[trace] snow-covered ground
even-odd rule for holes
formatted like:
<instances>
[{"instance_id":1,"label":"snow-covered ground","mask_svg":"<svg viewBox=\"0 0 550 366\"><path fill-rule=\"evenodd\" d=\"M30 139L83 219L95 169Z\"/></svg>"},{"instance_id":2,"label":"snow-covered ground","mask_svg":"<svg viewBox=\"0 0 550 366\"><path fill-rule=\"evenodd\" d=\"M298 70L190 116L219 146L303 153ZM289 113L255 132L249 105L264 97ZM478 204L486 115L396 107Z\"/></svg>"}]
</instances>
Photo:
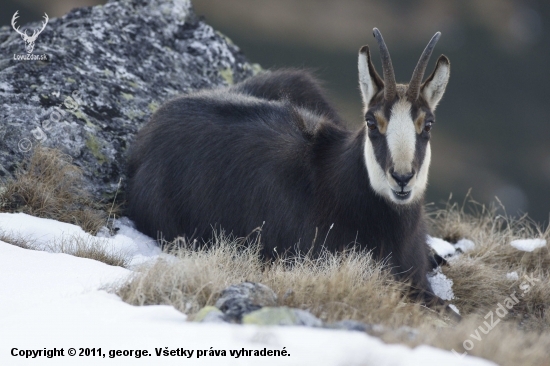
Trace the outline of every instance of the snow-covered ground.
<instances>
[{"instance_id":1,"label":"snow-covered ground","mask_svg":"<svg viewBox=\"0 0 550 366\"><path fill-rule=\"evenodd\" d=\"M546 246L546 241L547 240L535 238L537 239L523 239L513 240L510 244L515 248L521 251L532 252L536 249Z\"/></svg>"},{"instance_id":2,"label":"snow-covered ground","mask_svg":"<svg viewBox=\"0 0 550 366\"><path fill-rule=\"evenodd\" d=\"M267 327L187 322L185 315L168 306L135 307L122 302L117 296L100 290L101 286L124 280L133 271L91 260L52 252L61 241L90 236L76 226L51 220L37 218L23 214L4 214L0 215L0 228L4 233L33 240L37 246L49 251L26 250L0 241L0 365L49 365L126 364L130 365L173 364L222 365L228 364L257 365L442 365L494 365L487 361L469 356L462 358L449 352L425 346L412 349L399 345L387 345L376 338L360 332L294 327ZM130 225L120 222L121 228L115 237L91 238L110 250L124 252L132 257L132 267L162 255L151 239L132 229ZM231 356L230 351L250 350L274 350L287 356ZM53 350L63 350L63 354L52 358L31 355ZM171 351L173 356L157 356L158 351ZM76 356L70 356L73 348L76 352ZM79 357L80 352L91 355ZM175 355L185 352L184 356Z\"/></svg>"}]
</instances>

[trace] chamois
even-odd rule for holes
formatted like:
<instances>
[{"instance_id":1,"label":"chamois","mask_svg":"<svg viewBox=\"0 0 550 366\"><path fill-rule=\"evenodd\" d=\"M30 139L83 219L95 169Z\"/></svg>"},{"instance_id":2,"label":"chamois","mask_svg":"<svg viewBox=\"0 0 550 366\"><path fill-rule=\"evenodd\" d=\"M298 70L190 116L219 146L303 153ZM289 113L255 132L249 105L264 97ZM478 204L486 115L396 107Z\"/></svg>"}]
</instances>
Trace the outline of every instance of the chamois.
<instances>
[{"instance_id":1,"label":"chamois","mask_svg":"<svg viewBox=\"0 0 550 366\"><path fill-rule=\"evenodd\" d=\"M182 236L192 236L205 243L212 238L214 228L221 228L242 238L260 226L264 256L270 258L282 254L318 253L322 246L335 253L351 246L367 251L387 261L396 278L410 281L419 299L428 305L445 304L433 292L426 275L430 268L426 241L427 233L423 202L431 156L429 139L434 122L434 110L444 93L450 74L450 64L447 56L441 55L432 74L422 83L425 70L440 33L435 34L423 52L408 85L397 84L388 50L378 29L374 28L374 35L380 50L383 72L383 80L373 66L368 45L359 50L359 84L364 106L364 124L356 131L347 128L326 98L318 82L304 70L285 70L262 73L228 88L202 91L172 99L156 111L149 122L140 130L130 150L128 196L128 215L144 234L169 240Z\"/></svg>"}]
</instances>

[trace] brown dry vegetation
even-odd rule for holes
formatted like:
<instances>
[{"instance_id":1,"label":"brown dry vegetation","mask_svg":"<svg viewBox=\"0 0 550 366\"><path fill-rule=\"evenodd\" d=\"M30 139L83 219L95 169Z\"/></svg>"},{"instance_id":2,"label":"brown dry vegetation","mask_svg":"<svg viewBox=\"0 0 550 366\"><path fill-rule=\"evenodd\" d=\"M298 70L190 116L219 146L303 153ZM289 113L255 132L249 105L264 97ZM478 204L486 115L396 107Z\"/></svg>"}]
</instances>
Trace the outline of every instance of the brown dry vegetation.
<instances>
[{"instance_id":1,"label":"brown dry vegetation","mask_svg":"<svg viewBox=\"0 0 550 366\"><path fill-rule=\"evenodd\" d=\"M15 174L15 179L11 179L5 182L0 192L0 212L22 212L38 217L47 218L78 225L91 234L96 234L99 229L107 223L106 206L93 201L83 185L82 171L71 163L71 158L57 150L38 146L31 157L25 161Z\"/></svg>"},{"instance_id":2,"label":"brown dry vegetation","mask_svg":"<svg viewBox=\"0 0 550 366\"><path fill-rule=\"evenodd\" d=\"M403 284L395 282L380 264L376 264L369 255L355 252L333 255L328 253L317 259L310 258L279 260L269 265L264 264L260 258L258 241L245 246L241 241L220 233L210 249L191 250L185 249L172 251L173 256L158 261L143 271L138 271L130 281L117 288L117 293L126 301L135 305L170 304L185 313L192 315L205 305L213 305L224 288L245 281L259 282L270 287L278 294L279 304L308 310L325 321L331 322L343 319L353 319L371 323L388 323L395 325L415 322L412 318L424 312L421 308L413 309L403 305Z\"/></svg>"},{"instance_id":3,"label":"brown dry vegetation","mask_svg":"<svg viewBox=\"0 0 550 366\"><path fill-rule=\"evenodd\" d=\"M53 253L62 253L72 255L78 257L96 260L113 266L128 267L130 259L126 253L119 251L107 250L105 239L96 237L87 237L76 235L63 237L62 239L56 240L44 246L39 244L34 240L24 237L8 233L0 229L0 241L17 246L24 249L35 250L41 250Z\"/></svg>"},{"instance_id":4,"label":"brown dry vegetation","mask_svg":"<svg viewBox=\"0 0 550 366\"><path fill-rule=\"evenodd\" d=\"M393 281L382 265L373 261L368 254L351 252L335 255L328 253L318 259L309 258L280 260L271 265L264 265L259 258L257 241L246 247L242 247L242 241L220 234L210 250L198 250L183 249L172 251L173 255L137 272L132 279L114 289L125 301L135 305L168 304L191 316L204 306L214 304L222 290L230 285L246 281L260 282L271 287L278 294L279 304L308 310L326 322L348 319L385 325L386 329L376 334L387 342L413 345L426 344L460 353L464 352L463 342L470 339L474 346L468 354L492 360L503 365L549 365L550 347L550 316L547 310L550 299L549 265L550 255L547 247L528 253L517 250L510 245L511 240L522 238L539 238L550 239L549 230L544 231L524 217L516 220L498 216L495 210L471 202L468 206L473 212L466 213L464 207L452 205L431 215L432 235L454 242L466 237L476 243L475 249L460 256L443 267L443 272L454 281L453 289L456 297L452 302L461 310L464 320L458 324L453 324L432 311L410 302L403 295L404 285ZM482 338L479 342L471 337L480 325L487 329L484 316L490 311L495 312L497 305L514 292L521 294L519 286L524 280L524 274L540 280L487 335L478 330ZM417 329L417 337L411 338L409 332L398 331L400 326L409 326ZM513 270L519 274L519 280L508 280L505 275Z\"/></svg>"},{"instance_id":5,"label":"brown dry vegetation","mask_svg":"<svg viewBox=\"0 0 550 366\"><path fill-rule=\"evenodd\" d=\"M91 238L87 238L75 235L76 236L65 237L48 245L46 249L49 252L69 254L78 257L96 260L113 266L128 267L130 260L129 256L125 253L121 251L106 250L104 239L95 237Z\"/></svg>"},{"instance_id":6,"label":"brown dry vegetation","mask_svg":"<svg viewBox=\"0 0 550 366\"><path fill-rule=\"evenodd\" d=\"M509 244L513 239L536 238L550 239L550 229L543 230L525 217L516 220L497 215L496 210L471 202L465 208L454 204L431 214L431 235L455 242L463 237L475 241L475 249L461 255L442 268L443 272L454 281L455 303L465 318L460 324L453 324L440 315L408 300L404 293L406 286L393 280L382 264L375 262L368 254L349 251L338 255L326 253L319 258L282 259L268 265L262 262L259 255L261 240L249 238L247 246L242 239L219 233L209 249L194 250L187 245L171 246L170 254L139 270L127 282L110 287L125 301L135 305L169 304L192 317L201 307L214 304L224 288L245 281L260 282L270 287L278 294L279 304L308 310L326 322L351 319L373 324L382 324L386 328L378 328L377 335L387 342L397 342L414 346L425 344L462 353L464 341L471 340L474 347L468 353L489 359L503 365L548 365L550 353L550 280L549 276L550 254L547 246L529 253L516 250ZM71 164L67 157L55 150L38 149L29 162L18 172L16 180L7 183L1 194L2 211L20 212L77 224L93 233L106 223L106 213L99 214L81 185L81 172ZM44 249L102 261L112 265L127 266L125 254L107 254L100 243L79 238L67 238ZM486 329L484 316L515 291L519 295L525 274L540 280L520 300L503 320L487 334L479 331L480 326ZM0 231L0 240L29 249L37 249L36 243ZM519 274L519 280L508 280L505 275L513 270ZM398 329L402 326L414 327L416 336ZM478 329L479 341L471 337Z\"/></svg>"},{"instance_id":7,"label":"brown dry vegetation","mask_svg":"<svg viewBox=\"0 0 550 366\"><path fill-rule=\"evenodd\" d=\"M95 235L101 227L107 225L108 212L117 211L116 207L95 202L84 187L82 172L78 167L73 164L71 158L58 150L37 146L29 159L25 161L16 173L15 178L4 182L0 189L0 212L20 212L39 217L51 219L78 225L91 234ZM110 265L126 267L128 263L128 257L123 253L115 253L106 250L101 238L87 238L79 236L66 237L59 241L51 243L46 247L40 247L32 240L5 232L0 229L0 240L20 247L25 249L42 250L58 253L64 253L79 257L97 260Z\"/></svg>"}]
</instances>

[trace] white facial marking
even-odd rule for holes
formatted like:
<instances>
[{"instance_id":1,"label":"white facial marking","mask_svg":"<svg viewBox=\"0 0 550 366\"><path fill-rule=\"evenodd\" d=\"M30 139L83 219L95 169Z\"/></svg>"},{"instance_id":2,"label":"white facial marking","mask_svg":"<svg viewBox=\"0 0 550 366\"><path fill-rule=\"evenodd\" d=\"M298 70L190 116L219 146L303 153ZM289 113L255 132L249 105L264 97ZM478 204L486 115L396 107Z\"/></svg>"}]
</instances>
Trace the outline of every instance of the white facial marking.
<instances>
[{"instance_id":1,"label":"white facial marking","mask_svg":"<svg viewBox=\"0 0 550 366\"><path fill-rule=\"evenodd\" d=\"M429 168L431 161L431 149L429 141L426 148L425 156L423 160L418 173L417 172L417 177L415 185L415 195L419 197L424 193L427 187L428 175Z\"/></svg>"},{"instance_id":2,"label":"white facial marking","mask_svg":"<svg viewBox=\"0 0 550 366\"><path fill-rule=\"evenodd\" d=\"M367 169L369 177L370 184L374 191L379 194L383 196L389 197L393 194L390 188L384 171L377 161L375 155L373 147L370 140L367 135L365 142L364 152Z\"/></svg>"},{"instance_id":3,"label":"white facial marking","mask_svg":"<svg viewBox=\"0 0 550 366\"><path fill-rule=\"evenodd\" d=\"M365 160L369 176L370 185L376 193L400 205L413 203L421 198L427 187L428 173L431 160L431 150L429 142L426 148L426 153L418 171L409 182L404 191L410 191L410 195L405 199L400 199L396 198L394 191L400 191L400 188L392 177L377 161L371 141L367 134L364 151ZM407 174L411 172L416 146L416 130L410 114L410 103L406 101L399 101L394 105L386 136L395 171L399 174Z\"/></svg>"},{"instance_id":4,"label":"white facial marking","mask_svg":"<svg viewBox=\"0 0 550 366\"><path fill-rule=\"evenodd\" d=\"M386 136L388 146L391 157L394 164L394 169L397 174L405 175L412 172L412 165L415 154L416 142L416 133L415 128L410 111L411 107L410 101L400 100L394 104L387 129Z\"/></svg>"}]
</instances>

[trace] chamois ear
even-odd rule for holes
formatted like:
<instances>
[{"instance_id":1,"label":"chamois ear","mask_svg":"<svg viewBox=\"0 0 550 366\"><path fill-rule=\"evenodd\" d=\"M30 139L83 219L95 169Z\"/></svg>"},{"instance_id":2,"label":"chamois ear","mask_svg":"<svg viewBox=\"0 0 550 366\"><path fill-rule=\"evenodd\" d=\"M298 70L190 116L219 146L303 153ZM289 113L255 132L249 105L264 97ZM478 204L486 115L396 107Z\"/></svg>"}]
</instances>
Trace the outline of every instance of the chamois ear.
<instances>
[{"instance_id":1,"label":"chamois ear","mask_svg":"<svg viewBox=\"0 0 550 366\"><path fill-rule=\"evenodd\" d=\"M432 73L423 84L421 88L421 94L427 102L432 110L434 110L441 99L445 91L450 75L450 61L446 56L442 55L438 58L434 71Z\"/></svg>"},{"instance_id":2,"label":"chamois ear","mask_svg":"<svg viewBox=\"0 0 550 366\"><path fill-rule=\"evenodd\" d=\"M365 108L368 108L371 101L378 91L384 88L384 83L376 71L372 63L369 48L367 45L362 47L359 52L358 64L359 78L359 83L361 91L363 103Z\"/></svg>"}]
</instances>

